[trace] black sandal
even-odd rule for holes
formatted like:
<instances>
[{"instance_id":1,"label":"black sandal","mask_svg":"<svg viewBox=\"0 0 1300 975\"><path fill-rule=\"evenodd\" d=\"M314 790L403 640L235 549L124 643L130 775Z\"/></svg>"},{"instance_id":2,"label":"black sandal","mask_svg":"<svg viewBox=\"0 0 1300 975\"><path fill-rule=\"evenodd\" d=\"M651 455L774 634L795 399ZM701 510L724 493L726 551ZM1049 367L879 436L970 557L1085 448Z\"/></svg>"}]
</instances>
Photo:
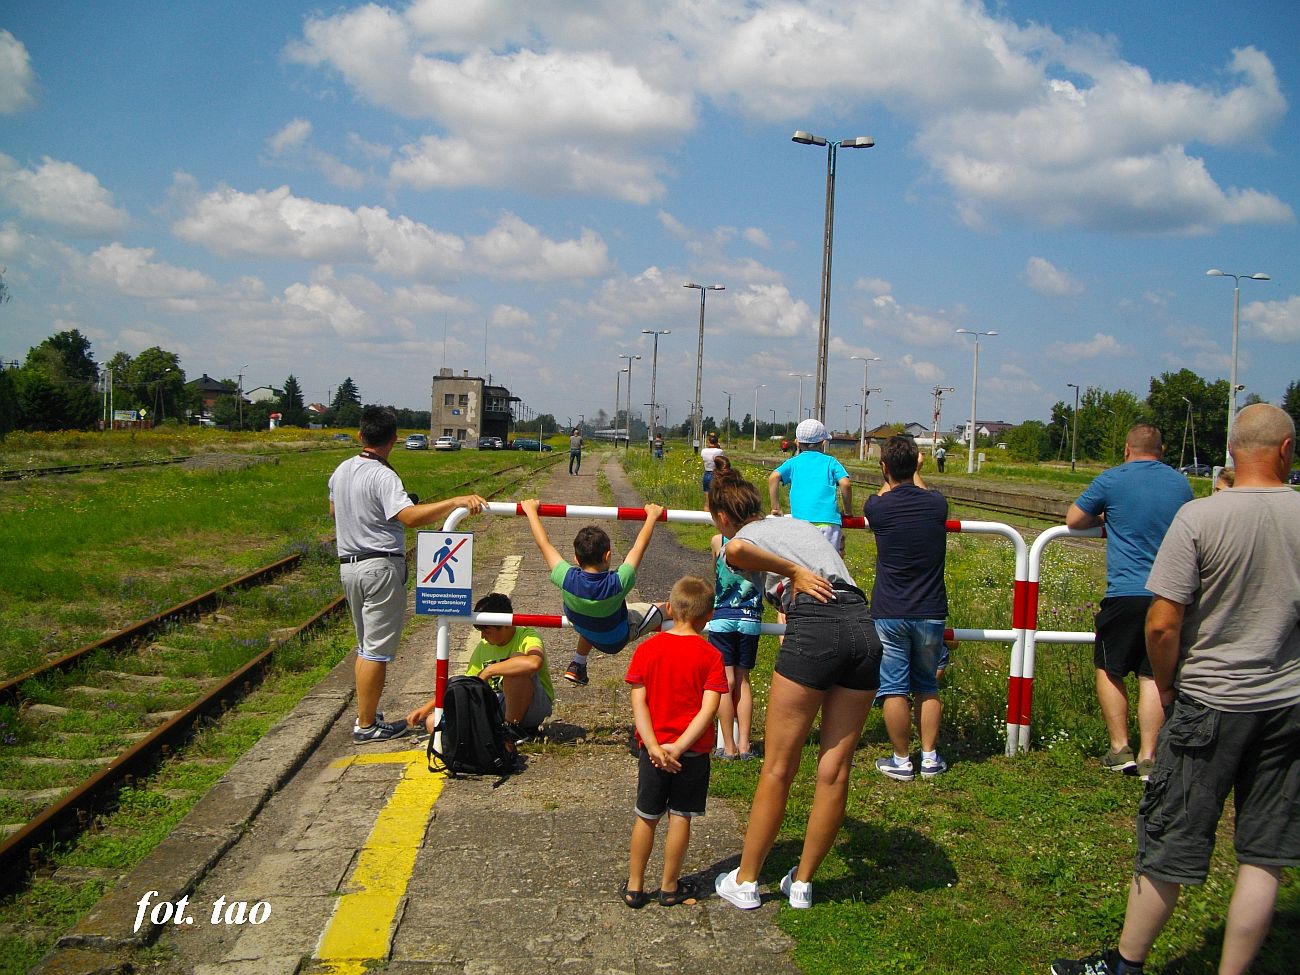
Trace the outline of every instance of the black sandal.
<instances>
[{"instance_id":1,"label":"black sandal","mask_svg":"<svg viewBox=\"0 0 1300 975\"><path fill-rule=\"evenodd\" d=\"M698 887L693 881L679 880L677 888L672 891L660 890L658 895L659 905L666 907L670 907L682 904L692 905L698 902Z\"/></svg>"},{"instance_id":2,"label":"black sandal","mask_svg":"<svg viewBox=\"0 0 1300 975\"><path fill-rule=\"evenodd\" d=\"M631 909L640 909L646 905L650 899L649 895L643 890L630 891L625 883L620 889L621 896L624 904Z\"/></svg>"}]
</instances>

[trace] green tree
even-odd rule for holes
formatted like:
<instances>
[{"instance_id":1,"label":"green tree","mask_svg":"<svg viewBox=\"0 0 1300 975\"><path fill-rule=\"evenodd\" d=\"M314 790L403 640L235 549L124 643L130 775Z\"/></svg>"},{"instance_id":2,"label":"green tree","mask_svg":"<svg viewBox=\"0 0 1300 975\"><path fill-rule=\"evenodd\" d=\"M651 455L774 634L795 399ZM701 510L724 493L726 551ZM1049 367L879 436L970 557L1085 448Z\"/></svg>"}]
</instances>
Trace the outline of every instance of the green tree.
<instances>
[{"instance_id":1,"label":"green tree","mask_svg":"<svg viewBox=\"0 0 1300 975\"><path fill-rule=\"evenodd\" d=\"M77 329L58 333L29 350L26 361L15 382L19 409L18 423L21 428L33 430L86 429L93 426L100 413L100 402L97 390L98 368L90 351L90 342Z\"/></svg>"},{"instance_id":2,"label":"green tree","mask_svg":"<svg viewBox=\"0 0 1300 975\"><path fill-rule=\"evenodd\" d=\"M1151 380L1147 404L1150 419L1161 431L1165 447L1165 461L1176 465L1192 461L1191 436L1194 430L1197 458L1211 460L1224 457L1226 442L1228 380L1207 381L1189 369L1183 369L1175 373L1165 373Z\"/></svg>"},{"instance_id":3,"label":"green tree","mask_svg":"<svg viewBox=\"0 0 1300 975\"><path fill-rule=\"evenodd\" d=\"M0 440L17 428L20 410L17 391L14 378L17 369L5 369L0 364Z\"/></svg>"},{"instance_id":4,"label":"green tree","mask_svg":"<svg viewBox=\"0 0 1300 975\"><path fill-rule=\"evenodd\" d=\"M283 391L279 399L279 410L282 414L282 424L297 427L306 427L309 423L303 395L299 382L294 375L290 374L284 382Z\"/></svg>"},{"instance_id":5,"label":"green tree","mask_svg":"<svg viewBox=\"0 0 1300 975\"><path fill-rule=\"evenodd\" d=\"M169 417L176 420L183 417L186 397L185 384L185 374L178 355L155 346L144 350L132 359L129 371L133 390L137 405L146 409L157 423Z\"/></svg>"},{"instance_id":6,"label":"green tree","mask_svg":"<svg viewBox=\"0 0 1300 975\"><path fill-rule=\"evenodd\" d=\"M338 427L355 427L359 425L362 406L359 392L351 377L347 377L339 387L330 405L330 425Z\"/></svg>"},{"instance_id":7,"label":"green tree","mask_svg":"<svg viewBox=\"0 0 1300 975\"><path fill-rule=\"evenodd\" d=\"M1009 453L1016 460L1032 462L1048 459L1052 456L1052 442L1048 426L1040 420L1028 420L1011 430L1006 437Z\"/></svg>"},{"instance_id":8,"label":"green tree","mask_svg":"<svg viewBox=\"0 0 1300 975\"><path fill-rule=\"evenodd\" d=\"M1300 382L1293 382L1288 385L1283 398L1282 407L1292 418L1298 428L1300 428Z\"/></svg>"}]
</instances>

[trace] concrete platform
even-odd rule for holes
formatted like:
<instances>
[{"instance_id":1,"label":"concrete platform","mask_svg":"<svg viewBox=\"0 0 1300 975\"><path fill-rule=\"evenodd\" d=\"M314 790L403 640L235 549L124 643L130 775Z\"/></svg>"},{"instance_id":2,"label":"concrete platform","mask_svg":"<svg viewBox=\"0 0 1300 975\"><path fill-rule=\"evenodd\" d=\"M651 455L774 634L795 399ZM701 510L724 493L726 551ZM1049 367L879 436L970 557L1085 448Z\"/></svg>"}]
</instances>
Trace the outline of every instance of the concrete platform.
<instances>
[{"instance_id":1,"label":"concrete platform","mask_svg":"<svg viewBox=\"0 0 1300 975\"><path fill-rule=\"evenodd\" d=\"M685 869L709 894L697 905L629 911L621 902L636 776L624 673L630 653L592 660L590 686L578 689L560 679L574 643L571 630L542 632L557 693L553 740L525 747L527 768L498 785L494 779L447 779L427 772L423 749L407 739L367 746L353 745L350 657L226 775L169 839L107 896L36 970L44 974L127 970L205 975L384 972L393 975L538 975L543 972L612 975L673 972L779 975L798 971L790 959L790 944L773 923L779 900L770 900L758 911L740 912L712 896L712 877L737 862L744 813L716 799L695 826ZM462 526L476 533L475 594L509 589L520 612L559 613L560 600L522 520L479 516ZM391 716L404 713L433 693L435 627L424 617L410 622L381 706ZM602 460L617 505L639 504L610 453L590 454L579 477L556 465L536 489L543 501L607 505L597 490L596 461ZM658 531L641 569L635 599L663 599L675 578L690 571L711 579L708 556L680 549L667 531ZM151 904L188 897L186 922L134 927L140 897L155 890ZM459 673L476 637L467 625L452 627L452 673ZM578 525L556 518L546 522L556 547L567 552ZM609 522L617 562L639 526ZM659 871L658 850L647 876Z\"/></svg>"}]
</instances>

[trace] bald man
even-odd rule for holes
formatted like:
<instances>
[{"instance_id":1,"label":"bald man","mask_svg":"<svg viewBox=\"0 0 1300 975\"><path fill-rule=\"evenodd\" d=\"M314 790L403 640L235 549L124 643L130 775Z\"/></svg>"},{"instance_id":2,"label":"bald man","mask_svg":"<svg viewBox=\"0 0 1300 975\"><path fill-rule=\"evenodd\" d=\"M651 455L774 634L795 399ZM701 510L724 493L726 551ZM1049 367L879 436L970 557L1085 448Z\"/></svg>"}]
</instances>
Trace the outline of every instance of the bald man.
<instances>
[{"instance_id":1,"label":"bald man","mask_svg":"<svg viewBox=\"0 0 1300 975\"><path fill-rule=\"evenodd\" d=\"M1146 621L1146 641L1156 687L1170 715L1159 735L1155 765L1138 812L1136 866L1119 946L1079 961L1058 961L1051 967L1054 975L1127 975L1141 971L1150 948L1172 914L1182 886L1205 882L1224 800L1235 789L1234 845L1239 866L1224 931L1219 973L1233 975L1247 971L1270 929L1283 868L1300 863L1300 630L1300 495L1285 483L1294 456L1295 424L1285 412L1266 403L1245 407L1234 421L1229 444L1236 472L1235 486L1181 507L1161 545L1147 583L1154 596Z\"/></svg>"}]
</instances>

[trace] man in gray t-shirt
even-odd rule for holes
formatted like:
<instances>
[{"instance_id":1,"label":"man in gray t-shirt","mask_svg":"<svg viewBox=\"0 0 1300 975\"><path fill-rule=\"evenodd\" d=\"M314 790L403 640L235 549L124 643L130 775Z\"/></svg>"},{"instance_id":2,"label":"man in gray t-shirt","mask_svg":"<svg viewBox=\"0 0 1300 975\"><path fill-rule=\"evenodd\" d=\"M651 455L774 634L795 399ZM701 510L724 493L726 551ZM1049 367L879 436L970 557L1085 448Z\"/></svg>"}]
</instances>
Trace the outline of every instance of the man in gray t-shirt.
<instances>
[{"instance_id":1,"label":"man in gray t-shirt","mask_svg":"<svg viewBox=\"0 0 1300 975\"><path fill-rule=\"evenodd\" d=\"M1269 930L1283 868L1300 864L1300 818L1295 814L1300 773L1300 496L1284 483L1294 455L1295 425L1286 412L1265 403L1244 408L1235 419L1229 445L1236 466L1236 487L1182 506L1166 534L1146 584L1154 595L1146 622L1146 642L1155 684L1170 715L1158 738L1154 769L1138 811L1136 868L1119 945L1082 961L1057 961L1053 975L1123 975L1141 964L1174 909L1182 885L1204 883L1225 799L1235 792L1234 845L1240 867L1225 926L1220 972L1246 972Z\"/></svg>"}]
</instances>

